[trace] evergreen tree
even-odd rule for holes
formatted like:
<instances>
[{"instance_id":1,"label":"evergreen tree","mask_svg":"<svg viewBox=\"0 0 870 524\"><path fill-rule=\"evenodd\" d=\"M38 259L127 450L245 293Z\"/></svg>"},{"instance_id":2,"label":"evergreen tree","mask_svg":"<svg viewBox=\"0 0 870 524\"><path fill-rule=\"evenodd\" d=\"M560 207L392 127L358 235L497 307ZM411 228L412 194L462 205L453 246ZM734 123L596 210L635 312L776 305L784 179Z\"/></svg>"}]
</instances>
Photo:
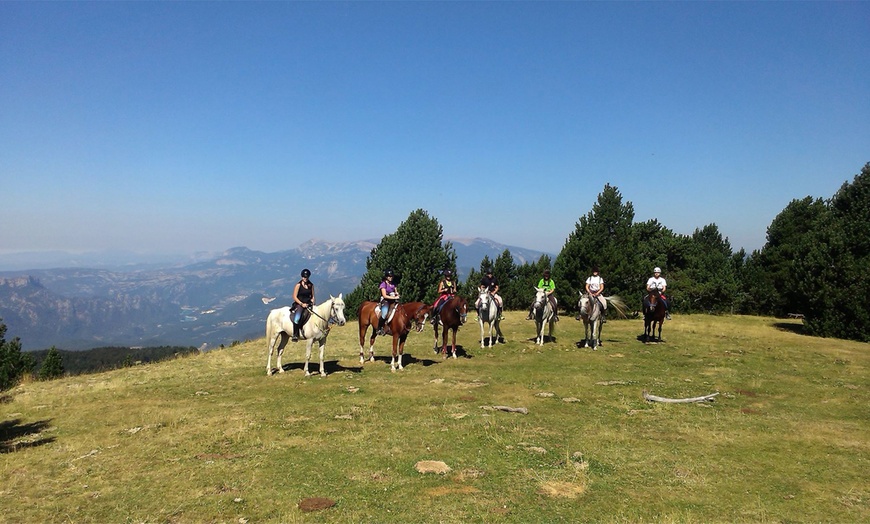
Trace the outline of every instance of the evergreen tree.
<instances>
[{"instance_id":1,"label":"evergreen tree","mask_svg":"<svg viewBox=\"0 0 870 524\"><path fill-rule=\"evenodd\" d=\"M437 294L437 287L443 271L449 269L456 275L456 253L450 241L442 244L443 235L442 228L436 219L430 217L426 211L419 209L412 212L406 220L400 224L395 233L384 236L378 245L372 251L366 262L366 273L362 276L359 286L346 297L346 314L352 318L356 317L360 304L366 300L376 300L378 296L378 287L386 270L391 269L395 275L394 280L399 290L403 302L421 301L433 302Z\"/></svg>"},{"instance_id":2,"label":"evergreen tree","mask_svg":"<svg viewBox=\"0 0 870 524\"><path fill-rule=\"evenodd\" d=\"M38 375L41 380L49 380L63 376L64 370L62 358L55 346L52 346L43 361Z\"/></svg>"},{"instance_id":3,"label":"evergreen tree","mask_svg":"<svg viewBox=\"0 0 870 524\"><path fill-rule=\"evenodd\" d=\"M637 259L632 230L634 211L631 201L623 204L622 196L616 187L606 184L590 212L580 218L555 261L553 273L557 288L556 293L563 308L575 309L580 294L585 288L585 280L591 273L591 266L598 265L606 282L607 294L622 294L637 289Z\"/></svg>"},{"instance_id":4,"label":"evergreen tree","mask_svg":"<svg viewBox=\"0 0 870 524\"><path fill-rule=\"evenodd\" d=\"M799 262L821 246L815 245L820 241L818 237L828 219L828 208L824 200L808 196L799 200L792 200L773 220L767 230L767 240L761 251L754 251L746 263L743 279L743 287L750 294L747 312L784 316L789 313L804 313L806 306L806 295L805 284L800 281L796 272Z\"/></svg>"},{"instance_id":5,"label":"evergreen tree","mask_svg":"<svg viewBox=\"0 0 870 524\"><path fill-rule=\"evenodd\" d=\"M544 270L551 269L552 265L551 259L548 255L544 254L535 263L527 263L516 267L516 277L509 288L504 294L500 293L504 301L504 308L512 310L527 310L530 308L535 296L535 288L542 277ZM556 280L556 293L559 293L559 282ZM560 299L559 304L561 308L564 308L564 302Z\"/></svg>"},{"instance_id":6,"label":"evergreen tree","mask_svg":"<svg viewBox=\"0 0 870 524\"><path fill-rule=\"evenodd\" d=\"M682 311L730 312L737 294L738 286L730 243L727 238L723 238L716 224L710 224L694 232L689 243L689 254L684 268L673 270L669 274L668 294L673 304L679 304ZM671 279L678 285L672 286Z\"/></svg>"},{"instance_id":7,"label":"evergreen tree","mask_svg":"<svg viewBox=\"0 0 870 524\"><path fill-rule=\"evenodd\" d=\"M870 293L870 278L867 273L870 268L870 186L870 163L867 163L851 183L844 183L830 201L829 215L815 235L812 249L804 260L798 261L797 276L810 284L810 291L805 290L808 307L805 319L805 325L809 333L818 336L832 336L870 342L870 307L866 301Z\"/></svg>"},{"instance_id":8,"label":"evergreen tree","mask_svg":"<svg viewBox=\"0 0 870 524\"><path fill-rule=\"evenodd\" d=\"M22 353L20 339L17 337L10 341L5 341L5 336L7 329L6 325L0 322L0 391L8 389L14 386L21 378L24 374L32 372L34 365L33 359L30 355Z\"/></svg>"}]
</instances>

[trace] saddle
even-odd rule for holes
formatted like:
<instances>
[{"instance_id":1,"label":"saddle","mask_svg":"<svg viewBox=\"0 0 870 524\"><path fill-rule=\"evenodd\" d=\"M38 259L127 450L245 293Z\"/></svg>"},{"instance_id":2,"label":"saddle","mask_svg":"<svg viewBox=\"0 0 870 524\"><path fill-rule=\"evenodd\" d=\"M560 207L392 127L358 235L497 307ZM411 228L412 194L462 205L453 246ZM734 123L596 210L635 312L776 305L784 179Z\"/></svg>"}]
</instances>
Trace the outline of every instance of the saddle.
<instances>
[{"instance_id":1,"label":"saddle","mask_svg":"<svg viewBox=\"0 0 870 524\"><path fill-rule=\"evenodd\" d=\"M299 320L299 322L295 324L300 327L304 326L306 322L311 318L311 311L307 308L302 308ZM290 315L291 313L291 322L294 317L296 312L300 310L298 304L293 305L295 306L291 306Z\"/></svg>"}]
</instances>

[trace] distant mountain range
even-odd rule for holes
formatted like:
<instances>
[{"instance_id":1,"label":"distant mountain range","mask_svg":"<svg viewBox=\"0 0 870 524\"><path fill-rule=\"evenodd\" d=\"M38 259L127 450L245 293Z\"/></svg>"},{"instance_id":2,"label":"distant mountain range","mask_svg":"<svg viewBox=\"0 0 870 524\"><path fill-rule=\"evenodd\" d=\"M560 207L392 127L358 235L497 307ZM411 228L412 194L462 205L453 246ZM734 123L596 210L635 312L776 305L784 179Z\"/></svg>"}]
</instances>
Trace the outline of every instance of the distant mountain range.
<instances>
[{"instance_id":1,"label":"distant mountain range","mask_svg":"<svg viewBox=\"0 0 870 524\"><path fill-rule=\"evenodd\" d=\"M265 319L270 309L288 304L301 267L309 267L315 276L319 297L351 292L358 284L366 268L366 260L378 241L331 242L311 240L294 249L268 253L236 247L219 254L199 254L184 261L170 257L138 257L134 254L121 252L72 255L67 253L0 255L0 267L13 269L0 272L0 318L7 326L7 338L19 337L25 350L45 349L53 345L60 349L75 350L104 346L155 346L168 345L210 347L263 336ZM457 271L462 279L487 256L494 261L507 248L517 264L534 262L544 253L479 238L469 239L451 238L457 253ZM34 268L15 268L29 262Z\"/></svg>"}]
</instances>

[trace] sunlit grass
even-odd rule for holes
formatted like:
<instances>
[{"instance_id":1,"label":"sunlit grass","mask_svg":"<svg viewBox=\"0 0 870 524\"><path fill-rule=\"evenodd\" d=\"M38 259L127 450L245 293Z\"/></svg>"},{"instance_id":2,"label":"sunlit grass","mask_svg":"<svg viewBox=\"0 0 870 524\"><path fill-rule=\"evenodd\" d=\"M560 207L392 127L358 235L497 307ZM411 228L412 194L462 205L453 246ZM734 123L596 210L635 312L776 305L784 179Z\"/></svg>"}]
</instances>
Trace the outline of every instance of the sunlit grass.
<instances>
[{"instance_id":1,"label":"sunlit grass","mask_svg":"<svg viewBox=\"0 0 870 524\"><path fill-rule=\"evenodd\" d=\"M3 432L0 480L4 522L762 522L870 521L870 441L868 344L801 336L799 322L736 316L677 316L663 328L664 344L644 345L635 338L642 330L641 321L612 321L605 325L604 347L596 351L574 347L583 327L566 315L557 326L556 341L539 348L532 343L533 324L522 320L524 313L512 311L502 325L509 344L480 350L477 324L463 326L459 336L462 358L446 360L432 352L432 329L408 337L404 372L389 372L389 340L378 339L375 363L359 364L356 325L334 328L327 343L327 378L302 376L303 345L291 345L284 357L287 372L267 378L265 340L172 361L47 382L28 382L7 393L0 410ZM721 392L713 404L653 404L642 399L642 391L676 399ZM296 505L306 497L327 497L337 502L333 508L305 514ZM421 475L413 467L420 460L444 461L452 470L443 475ZM528 408L528 415L482 409L482 405Z\"/></svg>"}]
</instances>

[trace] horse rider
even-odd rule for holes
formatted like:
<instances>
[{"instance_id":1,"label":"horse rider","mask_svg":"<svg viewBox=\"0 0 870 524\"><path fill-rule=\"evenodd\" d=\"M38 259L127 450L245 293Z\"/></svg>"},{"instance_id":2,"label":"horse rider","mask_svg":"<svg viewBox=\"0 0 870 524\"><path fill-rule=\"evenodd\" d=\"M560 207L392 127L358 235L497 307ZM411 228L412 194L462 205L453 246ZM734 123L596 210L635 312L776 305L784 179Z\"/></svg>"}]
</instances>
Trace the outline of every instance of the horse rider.
<instances>
[{"instance_id":1,"label":"horse rider","mask_svg":"<svg viewBox=\"0 0 870 524\"><path fill-rule=\"evenodd\" d=\"M481 279L479 285L479 291L482 292L485 290L491 295L497 306L497 314L500 321L502 319L503 303L502 298L498 295L499 287L498 281L493 275L493 271L491 267L486 267L484 271L484 275ZM478 298L475 305L475 309L480 309L480 298Z\"/></svg>"},{"instance_id":2,"label":"horse rider","mask_svg":"<svg viewBox=\"0 0 870 524\"><path fill-rule=\"evenodd\" d=\"M649 278L646 284L646 289L648 294L657 289L660 293L661 301L665 308L667 320L671 320L668 301L664 293L665 293L667 286L667 282L661 275L661 267L654 267L653 276ZM648 295L644 300L645 305L650 306Z\"/></svg>"},{"instance_id":3,"label":"horse rider","mask_svg":"<svg viewBox=\"0 0 870 524\"><path fill-rule=\"evenodd\" d=\"M380 298L379 303L380 311L377 334L383 337L384 333L384 325L390 309L393 305L397 303L400 297L397 288L393 283L394 274L392 270L388 269L384 273L382 280L379 286Z\"/></svg>"},{"instance_id":4,"label":"horse rider","mask_svg":"<svg viewBox=\"0 0 870 524\"><path fill-rule=\"evenodd\" d=\"M304 309L311 309L315 303L315 297L314 284L309 280L311 273L308 268L302 270L301 275L301 279L294 287L292 298L293 302L291 308L293 327L292 341L295 342L299 339L301 324L300 322Z\"/></svg>"},{"instance_id":5,"label":"horse rider","mask_svg":"<svg viewBox=\"0 0 870 524\"><path fill-rule=\"evenodd\" d=\"M440 311L443 306L451 297L455 295L457 288L456 284L452 277L452 272L449 268L443 271L443 277L440 281L438 287L438 296L433 305L433 313L432 324L437 325L440 319Z\"/></svg>"},{"instance_id":6,"label":"horse rider","mask_svg":"<svg viewBox=\"0 0 870 524\"><path fill-rule=\"evenodd\" d=\"M557 310L557 300L554 294L555 288L555 283L551 278L551 273L549 269L543 271L542 277L538 283L537 288L544 289L552 309L553 313L554 321L558 322L559 318ZM534 303L530 306L530 311L526 320L534 320Z\"/></svg>"},{"instance_id":7,"label":"horse rider","mask_svg":"<svg viewBox=\"0 0 870 524\"><path fill-rule=\"evenodd\" d=\"M601 322L606 324L606 316L607 302L603 294L605 283L604 279L600 276L600 272L598 266L592 266L592 275L587 278L585 285L586 292L589 296L591 300L598 300L602 307L601 314Z\"/></svg>"}]
</instances>

